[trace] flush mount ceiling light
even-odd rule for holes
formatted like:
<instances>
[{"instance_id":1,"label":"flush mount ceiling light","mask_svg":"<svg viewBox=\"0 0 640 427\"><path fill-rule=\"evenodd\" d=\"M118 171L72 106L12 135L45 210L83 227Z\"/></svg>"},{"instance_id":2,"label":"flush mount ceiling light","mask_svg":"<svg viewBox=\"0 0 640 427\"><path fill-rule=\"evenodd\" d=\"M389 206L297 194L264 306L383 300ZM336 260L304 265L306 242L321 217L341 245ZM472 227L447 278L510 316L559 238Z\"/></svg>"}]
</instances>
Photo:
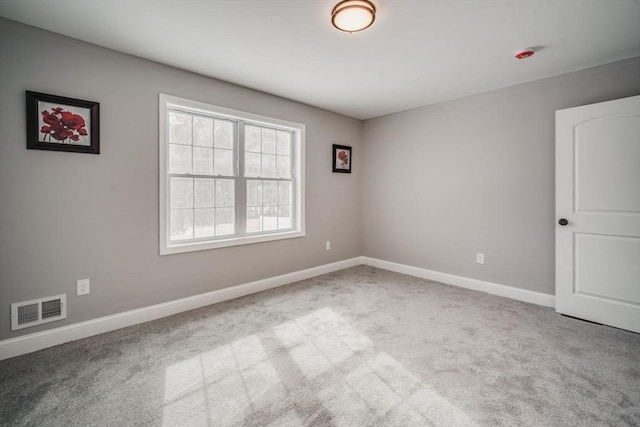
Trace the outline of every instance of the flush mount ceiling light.
<instances>
[{"instance_id":1,"label":"flush mount ceiling light","mask_svg":"<svg viewBox=\"0 0 640 427\"><path fill-rule=\"evenodd\" d=\"M371 26L375 19L376 8L370 1L364 0L344 0L336 5L333 10L331 19L333 26L342 31L351 33L363 30Z\"/></svg>"}]
</instances>

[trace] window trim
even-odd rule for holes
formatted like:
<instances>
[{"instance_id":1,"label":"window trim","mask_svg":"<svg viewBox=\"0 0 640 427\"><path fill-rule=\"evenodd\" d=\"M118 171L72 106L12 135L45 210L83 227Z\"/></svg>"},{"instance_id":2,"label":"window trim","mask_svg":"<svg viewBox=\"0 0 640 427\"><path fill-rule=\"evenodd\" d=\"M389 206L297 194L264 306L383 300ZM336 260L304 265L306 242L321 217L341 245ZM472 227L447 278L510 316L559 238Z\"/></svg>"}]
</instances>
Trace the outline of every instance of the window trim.
<instances>
[{"instance_id":1,"label":"window trim","mask_svg":"<svg viewBox=\"0 0 640 427\"><path fill-rule=\"evenodd\" d=\"M298 123L231 109L219 106L160 93L159 98L159 237L160 255L165 255L243 245L278 240L302 237L306 235L305 228L305 125ZM212 115L233 120L242 120L269 127L277 127L284 128L293 132L297 140L293 155L294 160L293 171L296 183L295 202L295 223L293 230L282 232L264 232L259 234L240 236L236 235L207 241L179 243L171 243L168 237L169 203L168 145L167 108L172 106L190 110L195 113ZM236 182L246 182L246 177L236 176ZM243 155L238 149L238 160Z\"/></svg>"}]
</instances>

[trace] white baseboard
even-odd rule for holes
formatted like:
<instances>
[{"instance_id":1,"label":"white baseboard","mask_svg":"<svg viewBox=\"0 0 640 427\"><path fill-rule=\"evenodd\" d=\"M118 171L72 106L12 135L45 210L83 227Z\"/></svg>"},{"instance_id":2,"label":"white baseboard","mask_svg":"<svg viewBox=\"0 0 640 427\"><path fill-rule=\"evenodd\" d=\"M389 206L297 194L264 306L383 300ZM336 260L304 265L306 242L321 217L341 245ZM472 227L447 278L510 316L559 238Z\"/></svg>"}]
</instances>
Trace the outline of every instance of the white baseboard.
<instances>
[{"instance_id":1,"label":"white baseboard","mask_svg":"<svg viewBox=\"0 0 640 427\"><path fill-rule=\"evenodd\" d=\"M555 308L555 296L538 292L513 287L449 274L406 265L363 256L361 259L363 264L383 269L401 273L447 284L488 293L512 299L544 306Z\"/></svg>"},{"instance_id":2,"label":"white baseboard","mask_svg":"<svg viewBox=\"0 0 640 427\"><path fill-rule=\"evenodd\" d=\"M44 331L0 341L0 360L6 359L61 344L153 320L258 292L354 266L362 264L361 256L345 260L252 282L146 307Z\"/></svg>"},{"instance_id":3,"label":"white baseboard","mask_svg":"<svg viewBox=\"0 0 640 427\"><path fill-rule=\"evenodd\" d=\"M481 291L500 296L535 304L551 307L555 307L555 296L454 275L424 269L363 256L337 262L235 286L163 303L44 331L0 341L0 360L6 359L61 344L153 320L273 288L362 264L418 277L460 287Z\"/></svg>"}]
</instances>

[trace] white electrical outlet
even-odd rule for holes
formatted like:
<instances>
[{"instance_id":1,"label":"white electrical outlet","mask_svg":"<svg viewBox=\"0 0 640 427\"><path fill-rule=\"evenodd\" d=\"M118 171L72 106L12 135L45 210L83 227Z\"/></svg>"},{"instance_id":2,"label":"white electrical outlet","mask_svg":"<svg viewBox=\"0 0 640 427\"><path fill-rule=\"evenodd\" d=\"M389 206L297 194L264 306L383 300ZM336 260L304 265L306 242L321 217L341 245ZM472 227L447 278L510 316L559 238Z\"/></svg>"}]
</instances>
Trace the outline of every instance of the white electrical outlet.
<instances>
[{"instance_id":1,"label":"white electrical outlet","mask_svg":"<svg viewBox=\"0 0 640 427\"><path fill-rule=\"evenodd\" d=\"M326 241L325 245L325 249L328 251L331 250L331 243L330 241Z\"/></svg>"},{"instance_id":2,"label":"white electrical outlet","mask_svg":"<svg viewBox=\"0 0 640 427\"><path fill-rule=\"evenodd\" d=\"M85 295L90 294L90 279L80 279L82 280L77 280L77 296Z\"/></svg>"},{"instance_id":3,"label":"white electrical outlet","mask_svg":"<svg viewBox=\"0 0 640 427\"><path fill-rule=\"evenodd\" d=\"M479 264L484 264L485 262L485 258L483 253L477 253L476 256L476 262Z\"/></svg>"}]
</instances>

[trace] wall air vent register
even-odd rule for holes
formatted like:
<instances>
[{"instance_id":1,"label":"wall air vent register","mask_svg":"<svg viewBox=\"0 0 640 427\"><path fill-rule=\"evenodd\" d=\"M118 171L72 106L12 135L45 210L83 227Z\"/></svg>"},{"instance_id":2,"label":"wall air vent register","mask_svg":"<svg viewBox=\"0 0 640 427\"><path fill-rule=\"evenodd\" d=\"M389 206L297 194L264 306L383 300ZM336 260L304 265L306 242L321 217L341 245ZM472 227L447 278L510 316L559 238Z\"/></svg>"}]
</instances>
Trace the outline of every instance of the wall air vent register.
<instances>
[{"instance_id":1,"label":"wall air vent register","mask_svg":"<svg viewBox=\"0 0 640 427\"><path fill-rule=\"evenodd\" d=\"M64 319L66 319L66 294L11 304L11 330L16 330Z\"/></svg>"}]
</instances>

